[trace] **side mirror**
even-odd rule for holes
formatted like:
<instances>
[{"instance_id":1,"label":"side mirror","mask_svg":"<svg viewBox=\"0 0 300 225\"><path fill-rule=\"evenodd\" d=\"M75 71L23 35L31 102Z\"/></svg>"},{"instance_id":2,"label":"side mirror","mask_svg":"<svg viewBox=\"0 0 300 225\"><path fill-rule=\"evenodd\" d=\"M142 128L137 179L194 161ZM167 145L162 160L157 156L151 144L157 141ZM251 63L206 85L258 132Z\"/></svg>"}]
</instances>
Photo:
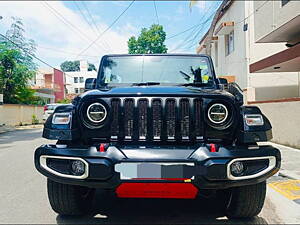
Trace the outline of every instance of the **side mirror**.
<instances>
[{"instance_id":1,"label":"side mirror","mask_svg":"<svg viewBox=\"0 0 300 225\"><path fill-rule=\"evenodd\" d=\"M87 78L85 82L85 91L86 91L90 90L95 89L96 85L96 80L98 79L94 78Z\"/></svg>"},{"instance_id":2,"label":"side mirror","mask_svg":"<svg viewBox=\"0 0 300 225\"><path fill-rule=\"evenodd\" d=\"M227 79L223 78L218 78L219 84L228 85L228 83Z\"/></svg>"},{"instance_id":3,"label":"side mirror","mask_svg":"<svg viewBox=\"0 0 300 225\"><path fill-rule=\"evenodd\" d=\"M223 90L228 88L228 83L227 79L223 78L218 78L219 85L218 85L220 89L224 89Z\"/></svg>"}]
</instances>

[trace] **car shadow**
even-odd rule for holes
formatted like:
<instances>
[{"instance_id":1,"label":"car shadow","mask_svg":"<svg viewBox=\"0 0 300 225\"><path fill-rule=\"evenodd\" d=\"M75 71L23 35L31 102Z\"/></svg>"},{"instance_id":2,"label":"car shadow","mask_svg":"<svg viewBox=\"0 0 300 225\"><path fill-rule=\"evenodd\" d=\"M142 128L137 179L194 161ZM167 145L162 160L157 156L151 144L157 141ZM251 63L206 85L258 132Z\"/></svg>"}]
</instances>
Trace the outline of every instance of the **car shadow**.
<instances>
[{"instance_id":1,"label":"car shadow","mask_svg":"<svg viewBox=\"0 0 300 225\"><path fill-rule=\"evenodd\" d=\"M209 198L199 197L195 200L177 199L119 199L114 197L112 193L108 192L103 193L103 191L97 190L94 206L93 215L82 217L57 216L56 220L58 224L267 224L267 221L261 217L256 217L252 219L240 219L230 220L224 215L221 202L215 198Z\"/></svg>"}]
</instances>

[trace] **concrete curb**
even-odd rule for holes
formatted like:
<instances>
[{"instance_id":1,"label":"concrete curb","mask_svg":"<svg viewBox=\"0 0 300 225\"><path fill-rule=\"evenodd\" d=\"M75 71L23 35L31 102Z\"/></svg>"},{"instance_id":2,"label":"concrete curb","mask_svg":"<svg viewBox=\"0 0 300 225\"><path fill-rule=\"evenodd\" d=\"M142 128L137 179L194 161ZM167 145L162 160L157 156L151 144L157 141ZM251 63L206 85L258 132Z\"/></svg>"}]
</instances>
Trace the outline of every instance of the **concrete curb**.
<instances>
[{"instance_id":1,"label":"concrete curb","mask_svg":"<svg viewBox=\"0 0 300 225\"><path fill-rule=\"evenodd\" d=\"M276 147L280 147L278 148L282 147L293 151L298 151L299 153L300 149L295 148L280 144L272 142L269 142L270 144Z\"/></svg>"},{"instance_id":2,"label":"concrete curb","mask_svg":"<svg viewBox=\"0 0 300 225\"><path fill-rule=\"evenodd\" d=\"M42 124L38 124L36 125L32 125L16 126L0 126L0 134L17 130L35 129L39 129L43 128L44 125Z\"/></svg>"},{"instance_id":3,"label":"concrete curb","mask_svg":"<svg viewBox=\"0 0 300 225\"><path fill-rule=\"evenodd\" d=\"M300 180L300 176L299 176L295 174L291 173L291 171L288 171L284 172L286 171L282 172L280 170L279 174L280 176L285 177L289 179L296 180Z\"/></svg>"},{"instance_id":4,"label":"concrete curb","mask_svg":"<svg viewBox=\"0 0 300 225\"><path fill-rule=\"evenodd\" d=\"M17 126L14 128L18 130L31 129L40 129L44 127L44 125L42 124L38 124L36 125L29 125L21 126Z\"/></svg>"},{"instance_id":5,"label":"concrete curb","mask_svg":"<svg viewBox=\"0 0 300 225\"><path fill-rule=\"evenodd\" d=\"M287 164L282 162L281 169L279 172L279 175L287 178L290 179L296 180L300 180L300 175L295 172L295 171L299 171L299 167L297 166L294 171L290 169L284 169L284 164ZM300 149L298 149L283 145L271 142L268 143L275 147L281 150L281 151L288 152L292 152L292 154L300 155ZM284 157L283 154L282 157Z\"/></svg>"},{"instance_id":6,"label":"concrete curb","mask_svg":"<svg viewBox=\"0 0 300 225\"><path fill-rule=\"evenodd\" d=\"M16 130L15 129L15 127L11 126L0 126L0 134L1 134L8 132Z\"/></svg>"}]
</instances>

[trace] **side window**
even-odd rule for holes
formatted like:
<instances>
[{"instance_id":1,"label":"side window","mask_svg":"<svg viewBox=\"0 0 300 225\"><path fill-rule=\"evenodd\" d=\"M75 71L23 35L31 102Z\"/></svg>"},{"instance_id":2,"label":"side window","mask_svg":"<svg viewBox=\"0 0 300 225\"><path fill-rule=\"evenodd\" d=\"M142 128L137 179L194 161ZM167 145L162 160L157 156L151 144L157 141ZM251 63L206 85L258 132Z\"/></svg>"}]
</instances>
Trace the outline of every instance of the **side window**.
<instances>
[{"instance_id":1,"label":"side window","mask_svg":"<svg viewBox=\"0 0 300 225\"><path fill-rule=\"evenodd\" d=\"M225 50L226 56L230 54L234 51L234 31L232 31L227 35L225 35Z\"/></svg>"},{"instance_id":2,"label":"side window","mask_svg":"<svg viewBox=\"0 0 300 225\"><path fill-rule=\"evenodd\" d=\"M84 77L80 77L79 80L80 83L84 83Z\"/></svg>"},{"instance_id":3,"label":"side window","mask_svg":"<svg viewBox=\"0 0 300 225\"><path fill-rule=\"evenodd\" d=\"M74 83L78 83L78 77L74 77Z\"/></svg>"},{"instance_id":4,"label":"side window","mask_svg":"<svg viewBox=\"0 0 300 225\"><path fill-rule=\"evenodd\" d=\"M287 4L290 0L281 0L281 5L282 7Z\"/></svg>"}]
</instances>

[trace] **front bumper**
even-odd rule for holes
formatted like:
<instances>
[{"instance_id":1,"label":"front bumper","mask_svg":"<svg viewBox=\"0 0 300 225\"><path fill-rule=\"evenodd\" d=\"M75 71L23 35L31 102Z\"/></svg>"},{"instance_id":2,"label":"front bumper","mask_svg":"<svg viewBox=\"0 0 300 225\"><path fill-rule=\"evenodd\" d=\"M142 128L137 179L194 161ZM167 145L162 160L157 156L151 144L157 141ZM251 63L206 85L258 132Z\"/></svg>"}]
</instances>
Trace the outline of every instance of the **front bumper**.
<instances>
[{"instance_id":1,"label":"front bumper","mask_svg":"<svg viewBox=\"0 0 300 225\"><path fill-rule=\"evenodd\" d=\"M246 147L220 147L218 152L210 152L206 145L186 148L162 147L158 148L136 147L125 147L109 146L105 152L98 151L96 147L82 148L58 148L54 145L44 145L36 149L34 159L36 169L45 176L57 182L98 188L113 189L125 182L176 182L190 182L200 189L225 189L231 187L247 185L258 183L277 173L280 167L281 157L279 150L271 146L261 146L250 149ZM192 173L192 179L140 179L124 180L120 178L120 173L115 170L116 164L129 163L163 163L193 164ZM46 158L66 159L81 160L86 166L86 173L79 177L61 174L46 167ZM256 162L264 160L268 160L268 166L263 169L251 174L251 176L239 177L233 177L229 170L231 164L236 160L245 161Z\"/></svg>"}]
</instances>

